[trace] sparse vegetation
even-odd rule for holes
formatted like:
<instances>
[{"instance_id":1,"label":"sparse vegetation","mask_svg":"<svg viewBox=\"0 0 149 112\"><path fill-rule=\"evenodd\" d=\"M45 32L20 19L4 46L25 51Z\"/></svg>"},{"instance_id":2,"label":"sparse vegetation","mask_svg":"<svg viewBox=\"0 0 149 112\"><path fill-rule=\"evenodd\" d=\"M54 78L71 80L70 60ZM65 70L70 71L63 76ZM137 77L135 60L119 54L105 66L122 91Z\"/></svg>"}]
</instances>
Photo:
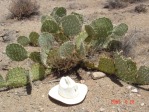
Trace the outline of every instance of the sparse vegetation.
<instances>
[{"instance_id":1,"label":"sparse vegetation","mask_svg":"<svg viewBox=\"0 0 149 112\"><path fill-rule=\"evenodd\" d=\"M147 11L146 5L142 4L139 4L141 5L136 6L134 10L135 12L140 13L146 13Z\"/></svg>"},{"instance_id":2,"label":"sparse vegetation","mask_svg":"<svg viewBox=\"0 0 149 112\"><path fill-rule=\"evenodd\" d=\"M27 18L31 16L32 15L37 14L39 10L39 6L36 0L12 0L10 6L9 5L9 10L12 14L13 17L17 17L18 19L22 19L27 17Z\"/></svg>"},{"instance_id":3,"label":"sparse vegetation","mask_svg":"<svg viewBox=\"0 0 149 112\"><path fill-rule=\"evenodd\" d=\"M107 2L105 6L104 7L104 8L113 9L118 9L123 8L127 6L127 3L121 0L107 0Z\"/></svg>"}]
</instances>

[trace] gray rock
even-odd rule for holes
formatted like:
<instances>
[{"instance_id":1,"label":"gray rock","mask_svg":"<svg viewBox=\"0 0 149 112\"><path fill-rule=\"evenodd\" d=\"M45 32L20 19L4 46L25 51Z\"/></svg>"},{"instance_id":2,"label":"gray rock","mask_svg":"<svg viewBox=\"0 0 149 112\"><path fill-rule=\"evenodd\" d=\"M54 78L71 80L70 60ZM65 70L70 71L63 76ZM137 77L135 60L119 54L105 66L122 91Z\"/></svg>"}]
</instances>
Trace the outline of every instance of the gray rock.
<instances>
[{"instance_id":1,"label":"gray rock","mask_svg":"<svg viewBox=\"0 0 149 112\"><path fill-rule=\"evenodd\" d=\"M106 74L102 72L93 72L91 75L91 76L94 80L99 79L107 76L106 75Z\"/></svg>"}]
</instances>

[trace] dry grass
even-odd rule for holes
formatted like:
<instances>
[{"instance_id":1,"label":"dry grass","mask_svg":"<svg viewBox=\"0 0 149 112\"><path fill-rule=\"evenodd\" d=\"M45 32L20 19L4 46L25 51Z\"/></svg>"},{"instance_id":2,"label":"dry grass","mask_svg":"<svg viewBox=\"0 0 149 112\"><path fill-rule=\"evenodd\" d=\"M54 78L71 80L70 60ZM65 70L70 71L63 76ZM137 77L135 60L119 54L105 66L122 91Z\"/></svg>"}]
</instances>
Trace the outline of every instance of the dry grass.
<instances>
[{"instance_id":1,"label":"dry grass","mask_svg":"<svg viewBox=\"0 0 149 112\"><path fill-rule=\"evenodd\" d=\"M9 8L9 11L12 13L13 17L17 17L19 19L27 18L31 16L32 15L37 14L39 10L39 5L38 5L36 0L12 0Z\"/></svg>"}]
</instances>

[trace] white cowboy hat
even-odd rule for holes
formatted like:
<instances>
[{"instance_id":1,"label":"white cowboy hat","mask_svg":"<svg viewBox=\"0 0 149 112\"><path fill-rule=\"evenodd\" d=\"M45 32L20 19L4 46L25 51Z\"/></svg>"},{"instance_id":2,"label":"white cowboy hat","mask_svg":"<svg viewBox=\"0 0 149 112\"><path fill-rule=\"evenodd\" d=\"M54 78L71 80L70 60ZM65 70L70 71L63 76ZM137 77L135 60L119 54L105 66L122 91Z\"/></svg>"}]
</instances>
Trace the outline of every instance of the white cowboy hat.
<instances>
[{"instance_id":1,"label":"white cowboy hat","mask_svg":"<svg viewBox=\"0 0 149 112\"><path fill-rule=\"evenodd\" d=\"M84 100L85 97L87 93L88 89L86 85L85 84L75 83L71 78L67 76L68 77L62 77L60 81L59 85L57 85L50 90L49 92L49 96L52 97L52 98L57 100L66 104L70 104L70 105L79 103Z\"/></svg>"}]
</instances>

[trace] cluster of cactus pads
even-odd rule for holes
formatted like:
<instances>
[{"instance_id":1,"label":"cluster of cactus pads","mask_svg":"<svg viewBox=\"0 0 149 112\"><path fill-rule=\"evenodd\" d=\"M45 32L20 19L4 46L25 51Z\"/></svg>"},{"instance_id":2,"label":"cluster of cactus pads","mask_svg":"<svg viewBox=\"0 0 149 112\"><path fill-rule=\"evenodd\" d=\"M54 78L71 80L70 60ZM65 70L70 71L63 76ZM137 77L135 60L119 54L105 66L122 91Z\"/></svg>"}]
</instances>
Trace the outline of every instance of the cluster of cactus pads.
<instances>
[{"instance_id":1,"label":"cluster of cactus pads","mask_svg":"<svg viewBox=\"0 0 149 112\"><path fill-rule=\"evenodd\" d=\"M48 15L42 16L41 21L42 24L41 29L41 33L39 34L35 32L30 32L29 38L24 36L18 37L17 42L19 43L15 43L9 44L6 48L6 53L9 58L14 61L23 61L26 59L32 60L35 64L28 70L20 67L9 70L5 80L0 76L0 87L18 87L23 86L27 84L31 81L34 81L45 78L48 70L56 69L59 71L66 71L74 67L79 64L86 67L90 69L95 69L104 72L108 74L114 74L121 79L129 83L145 84L149 84L149 68L145 67L141 67L137 71L136 63L129 59L125 59L123 56L115 52L119 52L122 46L120 39L124 36L128 29L128 27L126 24L122 23L116 26L113 25L110 19L104 17L96 19L89 24L88 25L84 25L83 15L73 12L68 15L66 9L62 7L57 7L53 9L52 13ZM29 45L33 46L41 49L37 52L28 52L24 47ZM99 53L102 50L113 54L108 55ZM93 60L92 57L96 54L97 59Z\"/></svg>"}]
</instances>

